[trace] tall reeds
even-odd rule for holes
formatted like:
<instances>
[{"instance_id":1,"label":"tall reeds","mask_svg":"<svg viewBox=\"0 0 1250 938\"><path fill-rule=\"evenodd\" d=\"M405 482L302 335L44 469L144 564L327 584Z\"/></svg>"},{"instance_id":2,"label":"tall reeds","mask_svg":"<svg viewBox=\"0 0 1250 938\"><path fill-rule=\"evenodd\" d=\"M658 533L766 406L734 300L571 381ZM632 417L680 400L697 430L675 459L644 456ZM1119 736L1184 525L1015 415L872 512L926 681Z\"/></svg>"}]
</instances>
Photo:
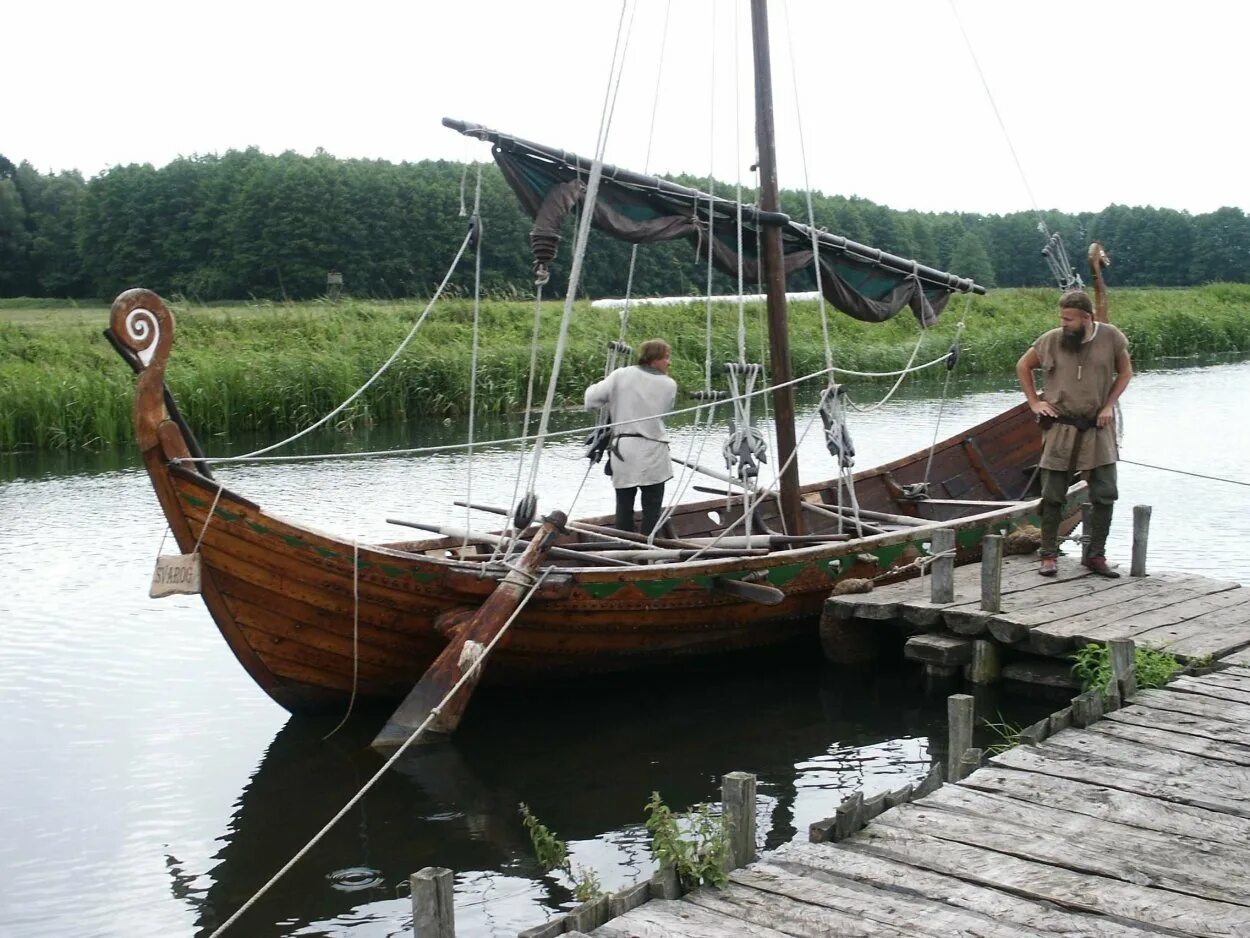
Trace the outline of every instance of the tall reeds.
<instances>
[{"instance_id":1,"label":"tall reeds","mask_svg":"<svg viewBox=\"0 0 1250 938\"><path fill-rule=\"evenodd\" d=\"M338 305L257 303L207 307L176 302L177 336L166 378L185 415L201 438L245 432L280 435L308 425L349 397L388 357L419 316L423 303L347 301ZM107 311L52 308L41 315L26 302L19 308L0 302L0 450L108 447L130 440L133 377L101 336ZM903 367L919 337L918 362L943 355L962 320L966 323L960 372L1012 378L1015 360L1039 334L1057 323L1054 290L1018 289L967 300L953 297L938 326L923 335L910 313L878 326L860 323L830 309L829 327L835 365L858 371L889 371ZM341 427L462 414L468 401L472 306L453 299L437 306L406 351L377 383L338 418ZM1250 351L1250 285L1219 284L1174 290L1113 290L1110 317L1126 332L1139 365L1167 356ZM506 413L524 406L531 343L532 303L519 300L484 302L476 400L483 413ZM704 307L696 302L684 307L637 307L632 310L628 340L635 346L650 336L666 337L674 347L673 375L684 389L702 388L704 380ZM619 335L619 313L578 304L560 381L561 405L579 405L583 388L602 374L606 343ZM795 375L809 374L825 367L817 304L799 302L791 307L791 339ZM713 375L719 385L721 362L737 358L737 308L727 303L714 308ZM544 393L561 307L552 302L543 308L538 393ZM751 305L746 312L748 359L761 360L765 332L763 306Z\"/></svg>"}]
</instances>

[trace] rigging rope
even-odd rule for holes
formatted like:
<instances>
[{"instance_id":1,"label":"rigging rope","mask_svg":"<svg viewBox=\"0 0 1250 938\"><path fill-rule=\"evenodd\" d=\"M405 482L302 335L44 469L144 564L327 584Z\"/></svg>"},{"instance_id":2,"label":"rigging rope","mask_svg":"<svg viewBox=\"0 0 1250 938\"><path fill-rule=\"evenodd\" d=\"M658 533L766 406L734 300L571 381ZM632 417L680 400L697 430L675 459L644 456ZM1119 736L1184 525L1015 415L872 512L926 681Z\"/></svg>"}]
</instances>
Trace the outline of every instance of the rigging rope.
<instances>
[{"instance_id":1,"label":"rigging rope","mask_svg":"<svg viewBox=\"0 0 1250 938\"><path fill-rule=\"evenodd\" d=\"M283 440L247 454L243 457L235 457L235 461L246 458L258 457L284 446L324 425L352 403L381 377L397 359L415 335L442 294L474 235L473 227L470 226L445 276L417 321L386 362L359 388L335 409L314 423Z\"/></svg>"},{"instance_id":2,"label":"rigging rope","mask_svg":"<svg viewBox=\"0 0 1250 938\"><path fill-rule=\"evenodd\" d=\"M440 444L431 446L372 451L274 456L253 455L216 457L176 457L169 460L170 464L196 463L202 460L215 463L277 463L362 458L380 456L420 455L425 453L454 451L466 448L466 444ZM768 395L780 388L797 385L831 374L839 374L870 378L889 378L923 371L945 362L949 355L943 355L925 363L900 370L871 372L840 368L823 369L780 383L752 391L752 396ZM536 434L493 440L491 445L528 444L540 438ZM675 409L655 416L666 418L697 412L704 404L698 404L688 407ZM586 427L546 433L546 439L586 434ZM612 427L623 426L638 422L638 419L615 422Z\"/></svg>"},{"instance_id":3,"label":"rigging rope","mask_svg":"<svg viewBox=\"0 0 1250 938\"><path fill-rule=\"evenodd\" d=\"M344 817L425 731L432 721L438 717L443 706L467 683L473 678L495 646L502 638L539 588L550 571L548 567L532 583L528 591L519 602L517 607L478 657L472 660L459 679L426 718L394 753L358 791L288 862L230 917L211 933L210 938L218 938L264 895Z\"/></svg>"},{"instance_id":4,"label":"rigging rope","mask_svg":"<svg viewBox=\"0 0 1250 938\"><path fill-rule=\"evenodd\" d=\"M358 690L359 647L358 643L359 627L359 541L354 535L352 539L353 558L353 666L352 687L347 709L339 723L328 733L321 738L323 742L337 733L347 722L352 713Z\"/></svg>"},{"instance_id":5,"label":"rigging rope","mask_svg":"<svg viewBox=\"0 0 1250 938\"><path fill-rule=\"evenodd\" d=\"M480 328L482 252L482 234L480 208L481 192L481 168L478 164L471 229L476 232L475 243L475 266L469 400L468 410L466 484L466 502L472 502L473 463L473 451L475 440L476 389L478 372ZM466 508L466 533L461 550L468 548L468 529L471 525L470 509Z\"/></svg>"}]
</instances>

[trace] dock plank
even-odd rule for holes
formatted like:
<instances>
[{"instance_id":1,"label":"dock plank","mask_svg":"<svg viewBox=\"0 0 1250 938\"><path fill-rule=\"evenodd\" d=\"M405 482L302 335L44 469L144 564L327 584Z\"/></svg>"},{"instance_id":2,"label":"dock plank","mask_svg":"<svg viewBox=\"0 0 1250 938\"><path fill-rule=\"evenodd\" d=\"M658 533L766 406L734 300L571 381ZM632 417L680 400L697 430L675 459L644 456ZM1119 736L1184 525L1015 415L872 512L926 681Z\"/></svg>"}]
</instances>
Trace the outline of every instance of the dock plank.
<instances>
[{"instance_id":1,"label":"dock plank","mask_svg":"<svg viewBox=\"0 0 1250 938\"><path fill-rule=\"evenodd\" d=\"M1250 704L1250 686L1240 686L1225 682L1202 680L1183 676L1174 680L1167 685L1167 689L1173 691L1182 691L1205 697L1239 703Z\"/></svg>"},{"instance_id":2,"label":"dock plank","mask_svg":"<svg viewBox=\"0 0 1250 938\"><path fill-rule=\"evenodd\" d=\"M1223 656L1223 660L1232 664L1250 667L1250 648L1227 656Z\"/></svg>"},{"instance_id":3,"label":"dock plank","mask_svg":"<svg viewBox=\"0 0 1250 938\"><path fill-rule=\"evenodd\" d=\"M1163 689L1142 689L1134 698L1134 703L1139 703L1161 709L1207 717L1242 726L1250 726L1250 705L1224 700L1215 700L1194 694L1174 692Z\"/></svg>"},{"instance_id":4,"label":"dock plank","mask_svg":"<svg viewBox=\"0 0 1250 938\"><path fill-rule=\"evenodd\" d=\"M833 909L851 921L873 923L882 928L901 928L900 935L927 935L933 938L946 938L953 934L967 934L995 938L1012 938L1016 936L1042 936L1046 933L1034 927L1004 924L978 912L834 876L792 875L787 869L765 863L730 875L733 881L805 904L808 909ZM831 931L821 930L810 934L829 935ZM832 934L845 934L840 928Z\"/></svg>"},{"instance_id":5,"label":"dock plank","mask_svg":"<svg viewBox=\"0 0 1250 938\"><path fill-rule=\"evenodd\" d=\"M1250 875L1242 852L1230 846L1077 815L1062 809L1020 803L1010 798L957 785L947 785L924 800L897 808L877 818L877 822L1046 864L1250 908Z\"/></svg>"},{"instance_id":6,"label":"dock plank","mask_svg":"<svg viewBox=\"0 0 1250 938\"><path fill-rule=\"evenodd\" d=\"M684 900L652 900L596 928L591 934L600 938L718 938L722 936L742 936L746 938L785 938L786 933L772 928L743 921L700 907Z\"/></svg>"},{"instance_id":7,"label":"dock plank","mask_svg":"<svg viewBox=\"0 0 1250 938\"><path fill-rule=\"evenodd\" d=\"M1167 891L1023 859L989 849L966 845L882 823L881 818L843 843L848 849L860 850L1042 902L1050 902L1066 908L1112 916L1120 920L1170 930L1172 934L1193 935L1205 938L1245 938L1246 907Z\"/></svg>"},{"instance_id":8,"label":"dock plank","mask_svg":"<svg viewBox=\"0 0 1250 938\"><path fill-rule=\"evenodd\" d=\"M1232 742L1218 742L1203 737L1153 726L1106 719L1088 727L1091 731L1108 735L1116 739L1134 742L1172 752L1183 752L1209 760L1230 763L1235 765L1250 766L1250 747Z\"/></svg>"},{"instance_id":9,"label":"dock plank","mask_svg":"<svg viewBox=\"0 0 1250 938\"><path fill-rule=\"evenodd\" d=\"M1106 720L1154 727L1206 738L1210 740L1224 742L1237 735L1236 731L1226 722L1203 716L1151 707L1142 703L1134 703L1103 715ZM1250 744L1233 740L1228 745L1240 745L1250 748Z\"/></svg>"},{"instance_id":10,"label":"dock plank","mask_svg":"<svg viewBox=\"0 0 1250 938\"><path fill-rule=\"evenodd\" d=\"M862 917L828 905L834 895L832 889L826 897L811 889L805 889L800 881L795 881L787 891L785 881L764 869L756 870L753 866L750 871L739 871L731 876L731 882L723 889L701 889L691 893L683 900L702 908L759 926L774 928L797 938L822 938L829 935L861 936L868 938L907 938L909 932L901 919L890 922L888 914L877 917ZM772 885L776 890L765 888Z\"/></svg>"},{"instance_id":11,"label":"dock plank","mask_svg":"<svg viewBox=\"0 0 1250 938\"><path fill-rule=\"evenodd\" d=\"M1239 847L1250 844L1250 818L1242 818L1203 808L1163 800L1149 795L1055 775L1040 775L1027 769L1009 768L991 763L960 782L963 786L1004 795L1026 803L1057 807L1094 818L1153 830L1161 833L1208 839Z\"/></svg>"},{"instance_id":12,"label":"dock plank","mask_svg":"<svg viewBox=\"0 0 1250 938\"><path fill-rule=\"evenodd\" d=\"M997 922L1011 923L1044 930L1047 934L1084 935L1093 938L1133 938L1157 933L1099 915L1059 908L1049 903L1026 898L872 853L843 849L831 844L804 844L792 843L779 848L770 858L777 867L793 874L821 879L839 877L977 912Z\"/></svg>"}]
</instances>

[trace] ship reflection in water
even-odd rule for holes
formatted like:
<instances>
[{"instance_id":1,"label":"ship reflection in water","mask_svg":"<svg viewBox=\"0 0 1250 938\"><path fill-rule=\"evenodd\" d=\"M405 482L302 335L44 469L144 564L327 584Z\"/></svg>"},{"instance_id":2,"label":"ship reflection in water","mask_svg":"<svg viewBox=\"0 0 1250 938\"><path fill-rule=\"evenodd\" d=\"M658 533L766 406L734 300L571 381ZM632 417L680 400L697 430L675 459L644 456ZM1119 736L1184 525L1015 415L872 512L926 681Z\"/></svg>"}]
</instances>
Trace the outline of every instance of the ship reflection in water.
<instances>
[{"instance_id":1,"label":"ship reflection in water","mask_svg":"<svg viewBox=\"0 0 1250 938\"><path fill-rule=\"evenodd\" d=\"M405 935L411 917L406 878L425 865L454 869L458 934L509 935L538 923L573 900L561 880L539 869L517 811L522 801L569 845L573 863L596 871L605 890L613 890L648 877L655 866L649 855L644 806L654 790L675 810L718 799L721 774L740 769L759 776L759 832L766 847L805 837L808 824L831 814L842 796L863 786L870 794L922 776L930 764L928 736L944 727L943 709L924 699L908 671L886 670L868 679L821 663L818 648L805 644L708 671L673 671L642 682L617 680L557 688L480 691L454 742L411 750L238 924L248 935ZM239 801L203 890L168 859L174 891L198 910L198 934L208 934L245 903L383 764L368 745L386 713L359 713L329 741L320 739L334 724L293 718L278 733Z\"/></svg>"}]
</instances>

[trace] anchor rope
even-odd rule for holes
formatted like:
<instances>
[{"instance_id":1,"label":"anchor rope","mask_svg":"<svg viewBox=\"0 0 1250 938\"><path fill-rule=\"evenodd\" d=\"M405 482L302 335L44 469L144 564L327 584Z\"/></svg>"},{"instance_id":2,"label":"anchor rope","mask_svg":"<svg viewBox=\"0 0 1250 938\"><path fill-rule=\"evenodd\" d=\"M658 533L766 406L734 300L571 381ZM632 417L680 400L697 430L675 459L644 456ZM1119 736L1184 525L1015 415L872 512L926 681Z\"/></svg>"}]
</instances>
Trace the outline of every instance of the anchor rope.
<instances>
[{"instance_id":1,"label":"anchor rope","mask_svg":"<svg viewBox=\"0 0 1250 938\"><path fill-rule=\"evenodd\" d=\"M208 938L218 938L261 898L345 816L423 733L440 713L442 708L478 671L495 646L506 633L551 571L548 567L534 581L514 611L478 657L471 661L460 678L424 720L395 752L331 819L249 899L219 927Z\"/></svg>"},{"instance_id":2,"label":"anchor rope","mask_svg":"<svg viewBox=\"0 0 1250 938\"><path fill-rule=\"evenodd\" d=\"M1155 465L1121 458L1117 461L1142 467L1220 482L1242 486L1250 487L1250 482L1224 477L1203 474L1190 471Z\"/></svg>"},{"instance_id":3,"label":"anchor rope","mask_svg":"<svg viewBox=\"0 0 1250 938\"><path fill-rule=\"evenodd\" d=\"M466 444L441 444L432 446L371 451L274 456L247 454L242 456L204 457L202 461L225 464L234 463L275 463L363 458L381 456L417 455L434 452L443 452L466 449ZM945 362L948 356L945 354L928 362L900 370L884 372L866 372L837 367L823 369L777 384L752 391L753 396L767 395L780 388L797 385L831 374L840 374L871 378L885 378L923 371ZM493 440L491 445L501 445L533 442L541 437L536 434ZM551 439L585 434L586 427L542 434L543 438ZM678 408L656 416L664 418L694 413L704 405L699 404L688 407ZM197 457L176 457L169 460L170 464L196 463L202 460ZM644 418L617 421L609 426L616 427L635 423Z\"/></svg>"}]
</instances>

